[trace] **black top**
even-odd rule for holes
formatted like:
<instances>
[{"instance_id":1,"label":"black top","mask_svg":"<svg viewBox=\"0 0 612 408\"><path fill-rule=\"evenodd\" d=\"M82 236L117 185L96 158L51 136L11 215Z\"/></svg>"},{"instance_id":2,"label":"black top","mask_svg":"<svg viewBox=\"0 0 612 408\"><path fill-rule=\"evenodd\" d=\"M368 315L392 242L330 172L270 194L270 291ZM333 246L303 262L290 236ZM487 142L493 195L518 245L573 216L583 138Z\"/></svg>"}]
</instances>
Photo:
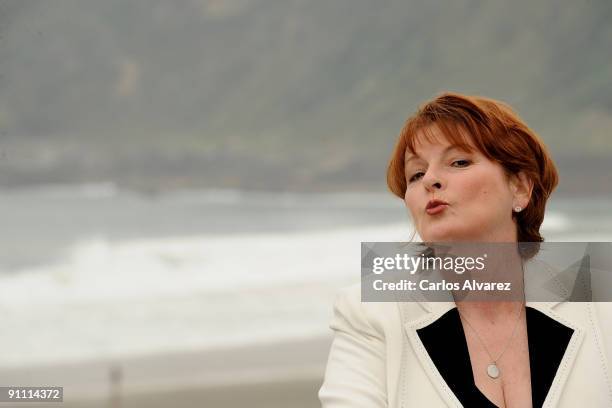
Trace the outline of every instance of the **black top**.
<instances>
[{"instance_id":1,"label":"black top","mask_svg":"<svg viewBox=\"0 0 612 408\"><path fill-rule=\"evenodd\" d=\"M475 385L465 336L458 311L455 307L427 326L417 330L418 335L439 372L459 400L466 407L497 408ZM532 393L532 400L533 408L542 407L574 330L530 307L526 307L526 314Z\"/></svg>"}]
</instances>

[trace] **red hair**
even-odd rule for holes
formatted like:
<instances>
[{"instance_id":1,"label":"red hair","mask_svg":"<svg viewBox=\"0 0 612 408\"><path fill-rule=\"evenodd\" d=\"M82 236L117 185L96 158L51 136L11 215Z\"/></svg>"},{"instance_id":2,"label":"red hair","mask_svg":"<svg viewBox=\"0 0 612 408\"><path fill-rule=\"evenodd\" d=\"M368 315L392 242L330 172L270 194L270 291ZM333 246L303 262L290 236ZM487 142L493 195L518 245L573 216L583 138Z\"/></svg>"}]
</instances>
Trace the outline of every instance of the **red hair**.
<instances>
[{"instance_id":1,"label":"red hair","mask_svg":"<svg viewBox=\"0 0 612 408\"><path fill-rule=\"evenodd\" d=\"M529 128L507 104L489 98L446 92L423 104L406 122L401 131L389 163L387 173L387 185L396 196L404 199L407 185L404 165L405 155L407 150L414 154L417 133L421 131L427 141L432 141L433 137L430 132L431 125L436 124L450 143L468 151L472 151L469 141L487 158L500 164L508 175L515 175L522 171L533 184L531 198L526 208L522 211L514 214L517 224L518 242L540 242L544 240L539 231L544 218L546 201L558 183L558 172L544 144L535 132Z\"/></svg>"}]
</instances>

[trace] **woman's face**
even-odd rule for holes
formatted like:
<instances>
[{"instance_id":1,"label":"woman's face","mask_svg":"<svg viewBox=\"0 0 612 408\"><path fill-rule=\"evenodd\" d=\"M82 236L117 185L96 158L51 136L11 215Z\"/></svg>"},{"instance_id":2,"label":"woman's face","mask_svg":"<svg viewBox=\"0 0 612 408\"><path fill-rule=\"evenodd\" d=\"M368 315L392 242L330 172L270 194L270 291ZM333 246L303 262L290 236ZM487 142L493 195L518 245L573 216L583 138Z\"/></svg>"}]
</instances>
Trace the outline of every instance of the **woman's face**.
<instances>
[{"instance_id":1,"label":"woman's face","mask_svg":"<svg viewBox=\"0 0 612 408\"><path fill-rule=\"evenodd\" d=\"M473 153L468 153L450 144L435 124L430 131L436 138L435 143L428 143L422 135L417 135L417 140L422 142L415 144L415 156L407 150L405 167L407 187L404 199L418 233L425 242L461 241L490 242L513 242L517 241L516 224L512 217L513 208L517 206L525 207L528 199L517 190L516 185L517 178L508 178L499 164L488 159L475 148ZM437 205L431 200L439 200L447 204Z\"/></svg>"}]
</instances>

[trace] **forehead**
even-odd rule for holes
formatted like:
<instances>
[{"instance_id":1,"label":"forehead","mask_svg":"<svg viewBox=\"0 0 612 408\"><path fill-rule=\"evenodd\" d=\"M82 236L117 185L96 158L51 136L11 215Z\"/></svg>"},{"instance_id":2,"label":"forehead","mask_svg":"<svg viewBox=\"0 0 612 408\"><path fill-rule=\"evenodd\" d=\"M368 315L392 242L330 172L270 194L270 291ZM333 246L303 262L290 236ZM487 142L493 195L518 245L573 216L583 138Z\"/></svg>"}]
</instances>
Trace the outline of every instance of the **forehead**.
<instances>
[{"instance_id":1,"label":"forehead","mask_svg":"<svg viewBox=\"0 0 612 408\"><path fill-rule=\"evenodd\" d=\"M432 147L443 149L447 149L454 148L468 152L473 152L478 150L468 132L458 125L445 123L435 123L420 129L408 138L405 154L406 160L418 155L419 152Z\"/></svg>"}]
</instances>

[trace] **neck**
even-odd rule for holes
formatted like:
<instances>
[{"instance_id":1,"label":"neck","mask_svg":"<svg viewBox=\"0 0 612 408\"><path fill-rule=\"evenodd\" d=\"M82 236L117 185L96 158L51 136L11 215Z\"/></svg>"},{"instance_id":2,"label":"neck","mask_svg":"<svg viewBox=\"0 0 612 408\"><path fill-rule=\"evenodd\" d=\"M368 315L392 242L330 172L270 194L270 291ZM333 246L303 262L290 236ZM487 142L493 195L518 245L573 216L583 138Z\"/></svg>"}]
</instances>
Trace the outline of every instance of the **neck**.
<instances>
[{"instance_id":1,"label":"neck","mask_svg":"<svg viewBox=\"0 0 612 408\"><path fill-rule=\"evenodd\" d=\"M462 279L473 279L481 283L510 284L510 291L498 290L482 292L477 290L452 292L458 308L467 315L479 316L491 321L495 320L497 316L505 317L509 314L516 314L520 304L523 304L525 300L523 262L516 242L512 243L501 243L471 244L467 246L473 254L478 253L482 256L486 253L485 269L474 272L470 277L462 277Z\"/></svg>"},{"instance_id":2,"label":"neck","mask_svg":"<svg viewBox=\"0 0 612 408\"><path fill-rule=\"evenodd\" d=\"M522 301L498 301L494 302L484 301L458 301L456 304L459 311L471 321L485 320L493 324L498 321L506 320L509 317L515 317L518 313L519 308L524 306Z\"/></svg>"},{"instance_id":3,"label":"neck","mask_svg":"<svg viewBox=\"0 0 612 408\"><path fill-rule=\"evenodd\" d=\"M518 242L518 238L517 225L515 221L511 220L509 222L502 221L491 228L482 229L468 233L462 233L458 235L449 235L432 240L430 241L441 242L487 242L514 243Z\"/></svg>"}]
</instances>

